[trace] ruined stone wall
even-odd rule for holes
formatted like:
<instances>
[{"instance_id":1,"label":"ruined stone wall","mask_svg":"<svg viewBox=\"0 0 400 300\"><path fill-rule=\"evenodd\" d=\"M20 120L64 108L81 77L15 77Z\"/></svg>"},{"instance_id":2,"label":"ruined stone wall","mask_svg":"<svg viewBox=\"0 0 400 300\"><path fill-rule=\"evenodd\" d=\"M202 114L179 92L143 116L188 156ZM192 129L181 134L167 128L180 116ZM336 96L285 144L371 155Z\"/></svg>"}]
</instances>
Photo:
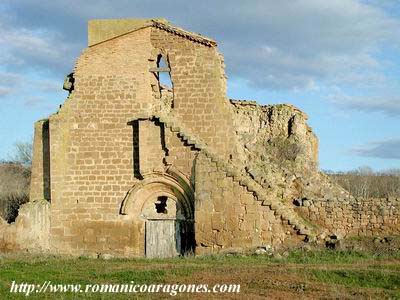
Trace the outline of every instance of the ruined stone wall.
<instances>
[{"instance_id":1,"label":"ruined stone wall","mask_svg":"<svg viewBox=\"0 0 400 300\"><path fill-rule=\"evenodd\" d=\"M143 115L150 116L157 104L152 96L150 83L149 60L151 58L150 29L143 29L127 35L86 49L77 62L74 75L74 90L59 112L50 117L52 180L52 207L51 242L54 250L62 253L83 254L110 253L123 256L142 256L144 252L144 220L131 220L120 214L121 204L127 193L139 180L135 177L134 144L139 151L140 171L147 174L162 168L165 154L161 144L161 128L148 120L140 121L138 132L134 132L132 121ZM177 149L176 156L181 157Z\"/></svg>"},{"instance_id":2,"label":"ruined stone wall","mask_svg":"<svg viewBox=\"0 0 400 300\"><path fill-rule=\"evenodd\" d=\"M351 236L364 236L383 235L400 234L400 199L396 198L381 199L377 198L365 199L356 198L338 199L327 199L306 199L299 201L297 210L302 216L320 226L327 229L330 233L335 234L340 237Z\"/></svg>"},{"instance_id":3,"label":"ruined stone wall","mask_svg":"<svg viewBox=\"0 0 400 300\"><path fill-rule=\"evenodd\" d=\"M3 251L26 250L30 252L45 252L49 250L50 246L49 242L50 220L50 204L45 200L37 200L35 201L31 201L21 206L19 210L19 214L14 223L9 224L0 218L0 250Z\"/></svg>"},{"instance_id":4,"label":"ruined stone wall","mask_svg":"<svg viewBox=\"0 0 400 300\"><path fill-rule=\"evenodd\" d=\"M41 120L35 123L34 131L33 152L34 150L31 170L30 195L30 200L38 200L43 199L50 200L50 156L49 133L49 127L48 120Z\"/></svg>"},{"instance_id":5,"label":"ruined stone wall","mask_svg":"<svg viewBox=\"0 0 400 300\"><path fill-rule=\"evenodd\" d=\"M173 85L173 106L172 113L180 122L183 125L205 142L214 151L227 158L232 154L237 158L237 147L229 101L226 96L226 80L222 58L215 47L206 46L156 28L153 28L151 36L151 40L154 47L166 55L171 69L171 78Z\"/></svg>"},{"instance_id":6,"label":"ruined stone wall","mask_svg":"<svg viewBox=\"0 0 400 300\"><path fill-rule=\"evenodd\" d=\"M144 29L122 37L86 49L77 62L74 75L74 90L58 113L50 117L52 209L51 239L56 251L85 253L95 251L102 252L114 248L116 252L132 254L138 242L125 231L136 232L134 225L125 223L119 216L120 205L126 194L136 181L133 170L133 129L130 123L140 111L150 109L152 99L150 88L148 69L149 50L151 46L149 41L150 29ZM119 230L125 226L126 230Z\"/></svg>"},{"instance_id":7,"label":"ruined stone wall","mask_svg":"<svg viewBox=\"0 0 400 300\"><path fill-rule=\"evenodd\" d=\"M141 213L144 206L154 210L153 197L168 195L185 214L189 225L193 220L192 202L195 197L194 217L197 253L210 253L232 248L246 249L266 245L274 247L299 244L304 237L311 237L315 232L293 212L293 200L319 199L325 196L335 199L347 193L318 172L318 140L306 122L307 116L291 105L274 105L262 106L250 101L227 101L223 60L213 43L205 43L176 32L153 27L145 27L93 45L83 51L75 66L70 95L57 113L35 124L35 136L31 199L51 199L51 220L48 216L49 203L43 203L38 210L22 210L15 225L5 225L2 240L5 248L19 247L23 244L42 249L50 247L52 252L73 254L98 255L109 253L118 256L143 256L145 251L145 217ZM387 215L380 216L381 208L373 203L349 202L331 202L314 200L313 204L296 208L305 218L333 232L368 234L374 230L396 230L399 200ZM160 55L166 58L172 82L172 88L163 88L158 79L157 62ZM20 228L26 228L27 234L16 240Z\"/></svg>"},{"instance_id":8,"label":"ruined stone wall","mask_svg":"<svg viewBox=\"0 0 400 300\"><path fill-rule=\"evenodd\" d=\"M224 94L224 81L220 57L214 48L192 42L169 33L152 28L145 28L87 48L82 54L75 67L73 91L58 113L50 116L51 164L51 185L52 207L51 242L55 251L74 253L113 252L122 255L142 255L143 220L126 220L119 212L122 201L130 189L140 181L135 176L134 150L139 149L140 169L147 173L172 165L187 177L191 177L194 152L179 139L176 132L163 131L151 121L139 121L139 140L135 138L132 120L150 116L163 108L152 89L154 74L148 70L154 65L155 54L161 47L168 55L173 83L173 110L177 118L210 143L213 147L224 152L232 150L232 134L229 139L228 123L231 119Z\"/></svg>"},{"instance_id":9,"label":"ruined stone wall","mask_svg":"<svg viewBox=\"0 0 400 300\"><path fill-rule=\"evenodd\" d=\"M185 141L180 138L178 132L173 132L170 128L166 128L165 125L157 120L142 120L138 122L139 132L139 146L137 151L139 151L140 169L141 176L152 172L163 172L167 168L171 166L180 172L189 180L193 171L193 162L197 151Z\"/></svg>"},{"instance_id":10,"label":"ruined stone wall","mask_svg":"<svg viewBox=\"0 0 400 300\"><path fill-rule=\"evenodd\" d=\"M243 101L231 100L233 115L234 113L234 125L239 142L243 149L246 149L247 158L247 163L253 164L255 163L272 162L290 168L294 169L299 166L302 169L307 168L313 171L318 170L318 140L306 122L308 118L306 114L293 106L285 104L273 105L260 105L253 101Z\"/></svg>"},{"instance_id":11,"label":"ruined stone wall","mask_svg":"<svg viewBox=\"0 0 400 300\"><path fill-rule=\"evenodd\" d=\"M163 171L164 163L163 165L163 160L166 154L161 141L164 134L164 128L162 124L154 124L154 122L149 120L139 121L139 162L133 162L136 163L140 163L140 171L141 175L155 171Z\"/></svg>"},{"instance_id":12,"label":"ruined stone wall","mask_svg":"<svg viewBox=\"0 0 400 300\"><path fill-rule=\"evenodd\" d=\"M187 180L193 182L194 172L194 161L198 151L194 149L191 145L189 145L181 139L178 135L178 133L174 132L169 129L165 130L166 134L165 139L165 150L167 155L165 157L165 164L168 166L172 166L180 172L184 176L186 176Z\"/></svg>"},{"instance_id":13,"label":"ruined stone wall","mask_svg":"<svg viewBox=\"0 0 400 300\"><path fill-rule=\"evenodd\" d=\"M255 196L244 187L233 181L232 177L227 177L225 172L219 169L217 165L202 154L199 154L196 164L196 181L195 185L196 191L195 213L196 225L195 229L196 239L196 254L212 253L232 249L239 251L267 245L278 248L283 245L300 243L301 239L281 218L276 216L269 206L264 206Z\"/></svg>"},{"instance_id":14,"label":"ruined stone wall","mask_svg":"<svg viewBox=\"0 0 400 300\"><path fill-rule=\"evenodd\" d=\"M274 198L280 199L290 205L294 199L309 196L310 191L320 190L322 194L327 193L338 195L342 192L340 188L333 185L323 176L318 171L318 140L307 123L307 116L292 105L281 104L277 105L260 105L253 101L245 101L231 100L232 112L235 116L235 127L240 146L244 153L244 165L247 173L256 181Z\"/></svg>"}]
</instances>

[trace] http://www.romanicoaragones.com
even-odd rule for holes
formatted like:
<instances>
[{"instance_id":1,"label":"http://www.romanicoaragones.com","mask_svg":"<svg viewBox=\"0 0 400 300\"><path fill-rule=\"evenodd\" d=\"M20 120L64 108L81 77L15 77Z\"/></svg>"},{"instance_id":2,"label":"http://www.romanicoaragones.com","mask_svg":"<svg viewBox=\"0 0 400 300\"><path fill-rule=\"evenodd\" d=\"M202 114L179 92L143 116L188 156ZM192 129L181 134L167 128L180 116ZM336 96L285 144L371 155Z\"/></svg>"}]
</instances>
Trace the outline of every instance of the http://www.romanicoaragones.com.
<instances>
[{"instance_id":1,"label":"http://www.romanicoaragones.com","mask_svg":"<svg viewBox=\"0 0 400 300\"><path fill-rule=\"evenodd\" d=\"M48 293L54 294L61 293L66 293L93 294L97 293L101 294L110 293L142 294L149 293L161 293L173 296L184 293L208 293L212 294L233 293L240 293L240 284L216 284L211 286L207 284L163 284L159 283L155 284L138 284L133 281L126 283L105 283L83 284L61 283L54 283L50 281L44 281L43 283L39 284L12 281L10 288L10 293L20 293L28 296L33 294Z\"/></svg>"}]
</instances>

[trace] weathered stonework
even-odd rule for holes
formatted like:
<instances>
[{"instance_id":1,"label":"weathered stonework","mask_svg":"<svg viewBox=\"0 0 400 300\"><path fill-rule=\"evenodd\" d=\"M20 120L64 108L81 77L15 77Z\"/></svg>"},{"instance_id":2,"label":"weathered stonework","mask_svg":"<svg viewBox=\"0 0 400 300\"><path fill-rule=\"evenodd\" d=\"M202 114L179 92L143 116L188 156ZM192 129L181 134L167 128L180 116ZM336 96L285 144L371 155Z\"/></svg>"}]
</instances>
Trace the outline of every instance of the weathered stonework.
<instances>
[{"instance_id":1,"label":"weathered stonework","mask_svg":"<svg viewBox=\"0 0 400 300\"><path fill-rule=\"evenodd\" d=\"M297 210L303 217L308 219L313 222L318 226L327 229L326 233L333 233L339 237L354 236L365 236L384 235L390 233L398 233L400 225L398 217L400 212L400 199L395 198L379 199L375 198L367 199L359 199L350 198L346 199L315 199L309 200L307 199L299 201Z\"/></svg>"},{"instance_id":2,"label":"weathered stonework","mask_svg":"<svg viewBox=\"0 0 400 300\"><path fill-rule=\"evenodd\" d=\"M38 201L31 201L25 204L20 208L18 217L14 223L8 224L0 218L0 247L3 251L24 250L28 250L32 252L48 252L50 248L49 240L50 218L50 204L45 200L40 200Z\"/></svg>"},{"instance_id":3,"label":"weathered stonework","mask_svg":"<svg viewBox=\"0 0 400 300\"><path fill-rule=\"evenodd\" d=\"M398 199L388 202L380 201L380 206L391 211L388 217L379 217L376 209L363 202L356 210L348 201L342 209L342 199L352 199L346 192L318 172L318 140L306 123L307 115L290 105L261 106L252 101L229 100L226 95L226 79L223 59L217 50L215 41L173 26L164 20L96 20L89 23L89 47L84 50L64 84L70 95L58 112L35 124L34 152L30 202L22 208L15 225L0 224L2 248L39 250L65 254L165 257L194 252L198 254L211 253L233 249L249 249L267 245L277 248L284 246L298 246L338 231L342 234L372 234L377 227L381 232L398 233ZM172 87L164 86L160 80L161 72L171 77ZM364 220L371 210L375 218L366 225ZM26 237L28 233L37 239L15 239L20 235ZM336 210L346 210L344 222ZM43 213L27 213L31 209L35 211L42 209ZM313 200L312 205L304 206L308 199ZM339 200L327 202L326 198Z\"/></svg>"}]
</instances>

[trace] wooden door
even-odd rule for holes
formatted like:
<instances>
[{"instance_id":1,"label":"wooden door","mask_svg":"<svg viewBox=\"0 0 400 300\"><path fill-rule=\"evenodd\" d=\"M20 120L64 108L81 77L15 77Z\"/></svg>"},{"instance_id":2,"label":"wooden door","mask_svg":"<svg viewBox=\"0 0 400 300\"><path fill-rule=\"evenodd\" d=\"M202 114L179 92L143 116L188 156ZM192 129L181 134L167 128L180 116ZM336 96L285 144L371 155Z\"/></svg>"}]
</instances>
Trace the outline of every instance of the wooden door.
<instances>
[{"instance_id":1,"label":"wooden door","mask_svg":"<svg viewBox=\"0 0 400 300\"><path fill-rule=\"evenodd\" d=\"M146 253L146 257L151 258L165 258L178 256L180 253L180 239L179 228L175 220L146 220L146 245L145 249Z\"/></svg>"}]
</instances>

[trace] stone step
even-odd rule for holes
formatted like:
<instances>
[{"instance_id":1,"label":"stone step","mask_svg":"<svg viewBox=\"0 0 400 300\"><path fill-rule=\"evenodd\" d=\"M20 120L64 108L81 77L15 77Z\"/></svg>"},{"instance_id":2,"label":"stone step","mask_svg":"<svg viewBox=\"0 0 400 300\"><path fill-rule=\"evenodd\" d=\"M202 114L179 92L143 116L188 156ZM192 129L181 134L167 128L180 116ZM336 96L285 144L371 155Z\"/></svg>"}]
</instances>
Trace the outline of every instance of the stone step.
<instances>
[{"instance_id":1,"label":"stone step","mask_svg":"<svg viewBox=\"0 0 400 300\"><path fill-rule=\"evenodd\" d=\"M260 201L264 203L266 200L267 202L267 198L264 194L260 193L256 193L258 194L257 199L258 197L258 201Z\"/></svg>"},{"instance_id":2,"label":"stone step","mask_svg":"<svg viewBox=\"0 0 400 300\"><path fill-rule=\"evenodd\" d=\"M174 126L172 128L171 126L171 131L174 132L180 132L180 130L181 132L180 127Z\"/></svg>"},{"instance_id":3,"label":"stone step","mask_svg":"<svg viewBox=\"0 0 400 300\"><path fill-rule=\"evenodd\" d=\"M210 156L212 162L217 163L218 163L219 159L213 156Z\"/></svg>"},{"instance_id":4,"label":"stone step","mask_svg":"<svg viewBox=\"0 0 400 300\"><path fill-rule=\"evenodd\" d=\"M197 143L194 144L195 148L196 148L200 150L204 149L206 147L202 144L197 142Z\"/></svg>"},{"instance_id":5,"label":"stone step","mask_svg":"<svg viewBox=\"0 0 400 300\"><path fill-rule=\"evenodd\" d=\"M270 206L270 204L269 200L265 200L261 202L263 203L260 205L265 206Z\"/></svg>"},{"instance_id":6,"label":"stone step","mask_svg":"<svg viewBox=\"0 0 400 300\"><path fill-rule=\"evenodd\" d=\"M159 118L158 119L161 123L165 123L166 122L166 118L162 116L155 116L155 118Z\"/></svg>"},{"instance_id":7,"label":"stone step","mask_svg":"<svg viewBox=\"0 0 400 300\"><path fill-rule=\"evenodd\" d=\"M234 177L235 176L233 172L228 170L228 171L225 172L228 177Z\"/></svg>"},{"instance_id":8,"label":"stone step","mask_svg":"<svg viewBox=\"0 0 400 300\"><path fill-rule=\"evenodd\" d=\"M175 124L178 124L169 117L163 116L154 116L161 122L165 124L165 126L170 128L172 132L177 132L178 136L189 144L194 146L196 149L200 149L212 162L216 164L217 168L223 171L228 177L232 177L233 181L238 183L246 188L250 192L254 193L263 206L269 206L272 211L278 216L279 216L289 224L302 235L311 235L311 231L305 226L293 215L294 213L290 211L281 203L268 198L263 192L262 182L263 178L259 179L260 178L251 178L247 175L243 176L238 170L238 167L229 162L224 161L208 150L207 146L187 133L180 127Z\"/></svg>"}]
</instances>

